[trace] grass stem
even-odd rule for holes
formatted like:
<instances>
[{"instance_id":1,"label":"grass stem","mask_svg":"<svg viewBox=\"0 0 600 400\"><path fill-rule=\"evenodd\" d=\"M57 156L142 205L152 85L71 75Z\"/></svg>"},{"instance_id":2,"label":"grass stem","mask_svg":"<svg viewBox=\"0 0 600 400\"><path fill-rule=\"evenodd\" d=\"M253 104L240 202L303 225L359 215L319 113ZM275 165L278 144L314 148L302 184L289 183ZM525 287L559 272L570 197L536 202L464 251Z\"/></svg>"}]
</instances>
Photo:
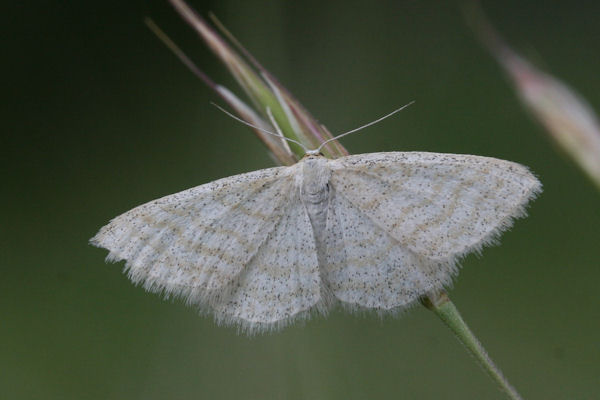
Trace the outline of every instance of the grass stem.
<instances>
[{"instance_id":1,"label":"grass stem","mask_svg":"<svg viewBox=\"0 0 600 400\"><path fill-rule=\"evenodd\" d=\"M469 328L461 316L458 310L444 291L430 296L422 301L424 305L432 311L446 324L459 340L475 358L488 374L499 386L507 395L512 400L523 400L514 387L509 383L500 370L489 356L480 342Z\"/></svg>"}]
</instances>

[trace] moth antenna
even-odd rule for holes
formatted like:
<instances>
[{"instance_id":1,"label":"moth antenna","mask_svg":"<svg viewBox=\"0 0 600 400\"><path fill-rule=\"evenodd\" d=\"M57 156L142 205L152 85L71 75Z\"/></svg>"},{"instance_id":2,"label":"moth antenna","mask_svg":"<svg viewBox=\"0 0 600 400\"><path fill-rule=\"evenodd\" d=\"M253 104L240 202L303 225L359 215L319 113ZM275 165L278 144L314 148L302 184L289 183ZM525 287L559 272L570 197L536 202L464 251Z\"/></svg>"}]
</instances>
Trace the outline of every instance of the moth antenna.
<instances>
[{"instance_id":1,"label":"moth antenna","mask_svg":"<svg viewBox=\"0 0 600 400\"><path fill-rule=\"evenodd\" d=\"M399 112L412 104L416 101L412 101L407 104L381 117L373 121L359 127L343 133L325 141L318 147L316 151L317 153L321 150L323 146L332 141L336 140L340 138L368 127L378 123L391 116Z\"/></svg>"},{"instance_id":2,"label":"moth antenna","mask_svg":"<svg viewBox=\"0 0 600 400\"><path fill-rule=\"evenodd\" d=\"M276 130L277 135L284 139L286 139L285 138L273 115L271 110L270 107L267 106L266 108L266 112L268 116L270 121L275 128Z\"/></svg>"},{"instance_id":3,"label":"moth antenna","mask_svg":"<svg viewBox=\"0 0 600 400\"><path fill-rule=\"evenodd\" d=\"M258 130L264 133L266 133L296 144L303 148L303 149L307 154L309 151L303 144L293 139L285 137L281 132L273 117L269 108L267 108L267 113L278 133L274 133L262 128L252 124L236 116L222 107L212 101L211 104L230 117L234 119L243 124Z\"/></svg>"}]
</instances>

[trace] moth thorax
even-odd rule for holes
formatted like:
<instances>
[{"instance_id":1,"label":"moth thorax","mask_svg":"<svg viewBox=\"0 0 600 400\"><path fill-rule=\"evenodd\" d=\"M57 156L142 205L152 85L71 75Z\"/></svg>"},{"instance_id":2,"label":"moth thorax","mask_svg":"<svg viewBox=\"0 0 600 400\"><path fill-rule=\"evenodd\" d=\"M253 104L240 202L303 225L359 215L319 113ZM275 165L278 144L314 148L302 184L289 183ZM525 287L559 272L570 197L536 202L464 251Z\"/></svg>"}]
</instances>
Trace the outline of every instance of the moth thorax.
<instances>
[{"instance_id":1,"label":"moth thorax","mask_svg":"<svg viewBox=\"0 0 600 400\"><path fill-rule=\"evenodd\" d=\"M331 176L331 172L327 165L327 158L320 156L309 156L302 160L302 172L300 184L301 193L305 199L313 202L323 200L322 197L327 196L327 186Z\"/></svg>"}]
</instances>

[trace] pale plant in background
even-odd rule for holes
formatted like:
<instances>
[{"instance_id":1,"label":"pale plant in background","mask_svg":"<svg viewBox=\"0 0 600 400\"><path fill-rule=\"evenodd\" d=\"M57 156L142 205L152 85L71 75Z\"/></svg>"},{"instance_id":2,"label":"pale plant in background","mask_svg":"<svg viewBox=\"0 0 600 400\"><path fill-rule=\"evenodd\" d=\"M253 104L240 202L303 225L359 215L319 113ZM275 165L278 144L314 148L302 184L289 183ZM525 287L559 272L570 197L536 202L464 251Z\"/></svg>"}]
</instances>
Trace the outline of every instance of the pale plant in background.
<instances>
[{"instance_id":1,"label":"pale plant in background","mask_svg":"<svg viewBox=\"0 0 600 400\"><path fill-rule=\"evenodd\" d=\"M517 95L528 112L543 126L545 130L560 148L573 159L600 190L600 123L594 111L583 98L562 81L536 67L508 45L487 19L478 2L472 2L464 9L466 18L476 34L485 47L494 57L509 78Z\"/></svg>"}]
</instances>

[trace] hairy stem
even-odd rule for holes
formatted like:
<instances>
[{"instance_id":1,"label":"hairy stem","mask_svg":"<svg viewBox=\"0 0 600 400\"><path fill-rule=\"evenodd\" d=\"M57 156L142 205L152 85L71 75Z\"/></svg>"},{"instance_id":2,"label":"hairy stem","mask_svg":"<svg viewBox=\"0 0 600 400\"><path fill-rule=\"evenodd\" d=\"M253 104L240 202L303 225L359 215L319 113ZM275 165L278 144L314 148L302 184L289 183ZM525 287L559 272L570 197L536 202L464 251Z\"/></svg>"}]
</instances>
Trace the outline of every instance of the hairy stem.
<instances>
[{"instance_id":1,"label":"hairy stem","mask_svg":"<svg viewBox=\"0 0 600 400\"><path fill-rule=\"evenodd\" d=\"M523 400L516 390L503 375L499 368L494 363L487 353L482 345L469 328L454 305L445 292L431 294L422 300L423 304L432 311L446 324L459 340L476 359L479 363L489 375L507 395L511 400Z\"/></svg>"}]
</instances>

